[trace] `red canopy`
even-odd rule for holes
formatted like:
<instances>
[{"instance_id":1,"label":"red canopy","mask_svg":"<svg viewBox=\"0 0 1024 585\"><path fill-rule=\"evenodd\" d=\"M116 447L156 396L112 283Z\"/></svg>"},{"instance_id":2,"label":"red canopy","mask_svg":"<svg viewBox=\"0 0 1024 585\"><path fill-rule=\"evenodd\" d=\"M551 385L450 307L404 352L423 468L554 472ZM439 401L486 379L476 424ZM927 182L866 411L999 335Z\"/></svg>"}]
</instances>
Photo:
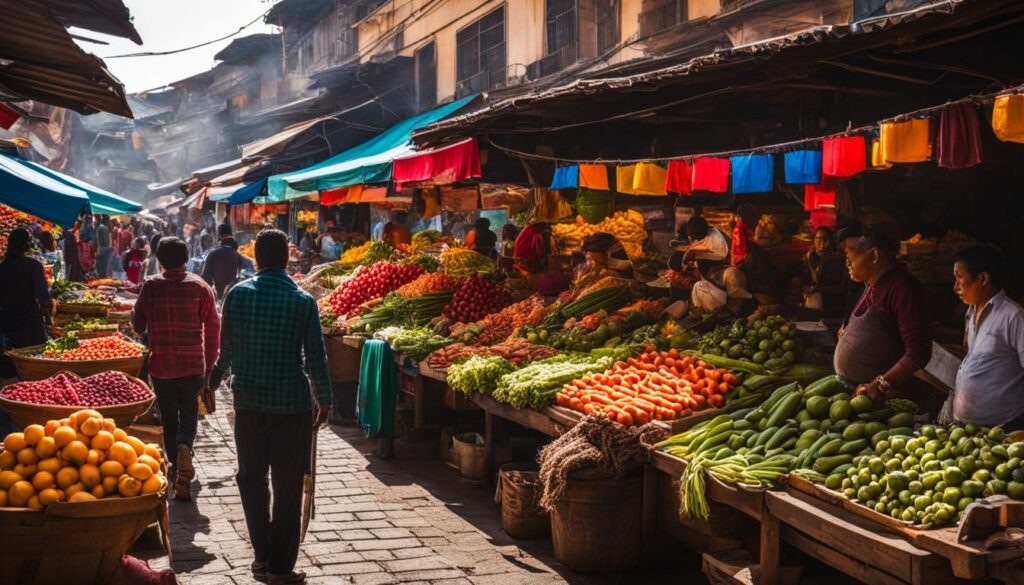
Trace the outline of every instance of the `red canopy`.
<instances>
[{"instance_id":1,"label":"red canopy","mask_svg":"<svg viewBox=\"0 0 1024 585\"><path fill-rule=\"evenodd\" d=\"M405 182L427 183L435 185L448 184L482 176L478 145L474 137L446 146L417 153L393 160L393 179L396 184L396 189L400 190Z\"/></svg>"}]
</instances>

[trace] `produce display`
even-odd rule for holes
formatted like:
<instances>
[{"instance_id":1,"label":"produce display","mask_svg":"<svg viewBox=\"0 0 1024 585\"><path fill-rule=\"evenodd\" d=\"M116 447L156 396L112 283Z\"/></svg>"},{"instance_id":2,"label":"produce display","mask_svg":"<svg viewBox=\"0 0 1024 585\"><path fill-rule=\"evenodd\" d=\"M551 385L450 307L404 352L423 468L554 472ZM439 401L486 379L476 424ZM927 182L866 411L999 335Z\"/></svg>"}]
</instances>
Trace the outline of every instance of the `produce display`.
<instances>
[{"instance_id":1,"label":"produce display","mask_svg":"<svg viewBox=\"0 0 1024 585\"><path fill-rule=\"evenodd\" d=\"M455 277L467 277L494 272L496 265L491 259L473 250L462 248L449 248L440 254L441 270L445 273Z\"/></svg>"},{"instance_id":2,"label":"produce display","mask_svg":"<svg viewBox=\"0 0 1024 585\"><path fill-rule=\"evenodd\" d=\"M450 291L428 293L408 299L393 293L386 295L381 303L356 318L349 324L353 330L366 331L374 331L390 325L410 326L414 327L427 324L433 318L438 316L452 300L454 294Z\"/></svg>"},{"instance_id":3,"label":"produce display","mask_svg":"<svg viewBox=\"0 0 1024 585\"><path fill-rule=\"evenodd\" d=\"M461 280L442 273L426 273L411 282L400 287L394 293L404 298L411 298L425 294L453 290L460 286Z\"/></svg>"},{"instance_id":4,"label":"produce display","mask_svg":"<svg viewBox=\"0 0 1024 585\"><path fill-rule=\"evenodd\" d=\"M436 334L432 330L425 328L413 328L409 329L396 327L378 333L392 346L394 350L416 361L421 361L437 350L453 343L450 339Z\"/></svg>"},{"instance_id":5,"label":"produce display","mask_svg":"<svg viewBox=\"0 0 1024 585\"><path fill-rule=\"evenodd\" d=\"M73 332L48 341L40 357L66 361L84 361L115 359L142 356L145 351L145 347L120 335L114 335L81 340Z\"/></svg>"},{"instance_id":6,"label":"produce display","mask_svg":"<svg viewBox=\"0 0 1024 585\"><path fill-rule=\"evenodd\" d=\"M508 306L500 311L488 315L475 323L456 325L451 328L451 337L459 341L476 345L489 345L506 340L523 327L531 327L539 324L548 312L541 297L534 294L526 299Z\"/></svg>"},{"instance_id":7,"label":"produce display","mask_svg":"<svg viewBox=\"0 0 1024 585\"><path fill-rule=\"evenodd\" d=\"M238 252L242 255L250 259L255 260L255 240L251 241L242 245L238 248Z\"/></svg>"},{"instance_id":8,"label":"produce display","mask_svg":"<svg viewBox=\"0 0 1024 585\"><path fill-rule=\"evenodd\" d=\"M389 261L395 253L395 248L385 241L374 241L370 243L362 260L362 264L371 265L376 263Z\"/></svg>"},{"instance_id":9,"label":"produce display","mask_svg":"<svg viewBox=\"0 0 1024 585\"><path fill-rule=\"evenodd\" d=\"M423 230L412 235L410 249L412 253L416 253L421 252L429 248L435 247L444 244L453 244L454 240L450 237L444 235L440 232L435 230Z\"/></svg>"},{"instance_id":10,"label":"produce display","mask_svg":"<svg viewBox=\"0 0 1024 585\"><path fill-rule=\"evenodd\" d=\"M474 276L467 279L455 292L451 302L444 310L443 314L451 322L456 323L460 322L469 323L479 321L487 315L501 310L509 304L510 300L508 292L494 284L483 276Z\"/></svg>"},{"instance_id":11,"label":"produce display","mask_svg":"<svg viewBox=\"0 0 1024 585\"><path fill-rule=\"evenodd\" d=\"M587 355L561 355L535 362L502 377L493 393L495 399L517 408L529 407L539 410L551 405L554 401L557 393L568 383L589 373L609 369L615 361L609 357L594 357Z\"/></svg>"},{"instance_id":12,"label":"produce display","mask_svg":"<svg viewBox=\"0 0 1024 585\"><path fill-rule=\"evenodd\" d=\"M608 372L589 374L566 384L556 396L556 404L584 413L604 415L626 426L641 425L654 420L674 420L705 408L720 408L725 404L725 396L739 383L736 375L726 370L678 353L675 349L667 351L648 351L635 358L617 362Z\"/></svg>"},{"instance_id":13,"label":"produce display","mask_svg":"<svg viewBox=\"0 0 1024 585\"><path fill-rule=\"evenodd\" d=\"M0 254L5 252L9 235L12 231L21 225L28 223L32 219L29 215L2 204L0 204Z\"/></svg>"},{"instance_id":14,"label":"produce display","mask_svg":"<svg viewBox=\"0 0 1024 585\"><path fill-rule=\"evenodd\" d=\"M134 403L149 399L154 395L150 390L122 372L110 371L79 379L60 373L44 380L34 381L23 381L12 384L0 390L0 396L10 400L34 404L69 406L98 407Z\"/></svg>"},{"instance_id":15,"label":"produce display","mask_svg":"<svg viewBox=\"0 0 1024 585\"><path fill-rule=\"evenodd\" d=\"M616 286L601 289L582 295L577 299L565 304L559 304L552 309L546 317L541 326L551 329L564 326L566 319L579 319L600 311L611 313L627 305L630 301L630 295L628 289L622 286Z\"/></svg>"},{"instance_id":16,"label":"produce display","mask_svg":"<svg viewBox=\"0 0 1024 585\"><path fill-rule=\"evenodd\" d=\"M107 318L92 318L94 319L77 320L70 322L63 326L64 332L83 331L117 331L119 326L115 323L109 323Z\"/></svg>"},{"instance_id":17,"label":"produce display","mask_svg":"<svg viewBox=\"0 0 1024 585\"><path fill-rule=\"evenodd\" d=\"M501 343L489 346L474 346L461 343L455 343L442 348L432 353L427 359L427 363L432 369L445 370L458 361L475 355L486 356L500 356L517 365L547 359L559 354L558 350L545 346L532 344L521 338L511 338Z\"/></svg>"},{"instance_id":18,"label":"produce display","mask_svg":"<svg viewBox=\"0 0 1024 585\"><path fill-rule=\"evenodd\" d=\"M358 246L347 247L342 254L340 258L341 265L346 268L352 268L363 264L372 242L368 241L363 244Z\"/></svg>"},{"instance_id":19,"label":"produce display","mask_svg":"<svg viewBox=\"0 0 1024 585\"><path fill-rule=\"evenodd\" d=\"M472 356L464 361L455 364L448 370L447 381L451 388L468 395L479 393L490 394L494 391L501 377L514 371L516 366L501 356Z\"/></svg>"},{"instance_id":20,"label":"produce display","mask_svg":"<svg viewBox=\"0 0 1024 585\"><path fill-rule=\"evenodd\" d=\"M380 298L423 274L423 270L416 266L381 262L359 271L343 282L325 298L321 300L321 307L339 316L352 316L360 306L368 301Z\"/></svg>"},{"instance_id":21,"label":"produce display","mask_svg":"<svg viewBox=\"0 0 1024 585\"><path fill-rule=\"evenodd\" d=\"M772 371L785 369L800 360L803 354L802 342L796 336L796 329L782 317L772 316L759 320L748 325L745 320L735 320L732 324L718 326L714 331L702 336L698 341L698 347L703 353L750 361L759 364Z\"/></svg>"},{"instance_id":22,"label":"produce display","mask_svg":"<svg viewBox=\"0 0 1024 585\"><path fill-rule=\"evenodd\" d=\"M130 497L161 492L167 483L162 471L162 452L157 444L146 444L117 427L112 419L104 419L98 411L85 409L75 412L66 419L48 421L45 425L31 424L21 432L7 434L0 452L0 507L29 508L39 510L58 502L78 503L113 497Z\"/></svg>"},{"instance_id":23,"label":"produce display","mask_svg":"<svg viewBox=\"0 0 1024 585\"><path fill-rule=\"evenodd\" d=\"M59 295L57 299L60 303L67 304L98 305L106 305L110 304L110 296L102 292L94 290L89 290L85 291L67 291Z\"/></svg>"},{"instance_id":24,"label":"produce display","mask_svg":"<svg viewBox=\"0 0 1024 585\"><path fill-rule=\"evenodd\" d=\"M579 250L587 236L603 232L612 234L621 244L630 258L637 258L643 254L643 244L647 238L647 233L645 229L645 220L641 214L633 210L618 212L596 224L587 223L579 216L573 224L552 224L552 234L558 247L564 252Z\"/></svg>"}]
</instances>

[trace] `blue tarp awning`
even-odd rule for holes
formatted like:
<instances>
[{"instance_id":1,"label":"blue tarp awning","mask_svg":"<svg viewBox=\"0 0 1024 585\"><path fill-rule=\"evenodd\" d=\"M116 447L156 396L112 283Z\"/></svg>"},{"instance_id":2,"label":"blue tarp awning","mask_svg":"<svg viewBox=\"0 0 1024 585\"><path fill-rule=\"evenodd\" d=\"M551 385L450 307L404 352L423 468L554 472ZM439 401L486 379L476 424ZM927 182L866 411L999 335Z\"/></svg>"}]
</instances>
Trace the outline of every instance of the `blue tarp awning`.
<instances>
[{"instance_id":1,"label":"blue tarp awning","mask_svg":"<svg viewBox=\"0 0 1024 585\"><path fill-rule=\"evenodd\" d=\"M248 184L240 185L235 191L216 194L210 196L210 200L219 202L222 201L230 205L238 205L251 202L257 197L263 194L268 181L267 177Z\"/></svg>"},{"instance_id":2,"label":"blue tarp awning","mask_svg":"<svg viewBox=\"0 0 1024 585\"><path fill-rule=\"evenodd\" d=\"M74 224L83 208L90 204L86 191L65 184L35 170L20 159L0 154L0 202L18 210L35 216L47 221L66 227Z\"/></svg>"},{"instance_id":3,"label":"blue tarp awning","mask_svg":"<svg viewBox=\"0 0 1024 585\"><path fill-rule=\"evenodd\" d=\"M118 215L141 212L143 208L141 204L119 196L75 178L30 161L19 160L18 162L50 178L73 188L83 191L87 194L92 212L110 215Z\"/></svg>"},{"instance_id":4,"label":"blue tarp awning","mask_svg":"<svg viewBox=\"0 0 1024 585\"><path fill-rule=\"evenodd\" d=\"M305 196L314 192L367 183L381 183L389 181L391 177L393 159L413 152L411 137L416 130L448 117L475 99L475 95L469 96L402 121L371 139L326 160L301 170L269 177L268 192L264 202L274 203Z\"/></svg>"}]
</instances>

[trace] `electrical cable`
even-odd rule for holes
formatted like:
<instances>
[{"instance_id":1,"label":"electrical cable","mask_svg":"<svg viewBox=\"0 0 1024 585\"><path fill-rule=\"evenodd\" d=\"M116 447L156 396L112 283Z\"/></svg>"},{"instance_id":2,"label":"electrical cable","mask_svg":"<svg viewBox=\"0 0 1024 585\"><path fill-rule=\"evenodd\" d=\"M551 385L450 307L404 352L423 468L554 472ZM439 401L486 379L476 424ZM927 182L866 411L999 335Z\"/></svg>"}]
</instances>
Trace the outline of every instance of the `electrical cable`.
<instances>
[{"instance_id":1,"label":"electrical cable","mask_svg":"<svg viewBox=\"0 0 1024 585\"><path fill-rule=\"evenodd\" d=\"M192 50L203 47L228 39L237 35L264 18L270 12L268 10L255 18L255 19L244 25L234 32L216 39L187 47L165 51L159 51L132 53L106 56L102 59L130 58L137 57L160 56L175 54Z\"/></svg>"}]
</instances>

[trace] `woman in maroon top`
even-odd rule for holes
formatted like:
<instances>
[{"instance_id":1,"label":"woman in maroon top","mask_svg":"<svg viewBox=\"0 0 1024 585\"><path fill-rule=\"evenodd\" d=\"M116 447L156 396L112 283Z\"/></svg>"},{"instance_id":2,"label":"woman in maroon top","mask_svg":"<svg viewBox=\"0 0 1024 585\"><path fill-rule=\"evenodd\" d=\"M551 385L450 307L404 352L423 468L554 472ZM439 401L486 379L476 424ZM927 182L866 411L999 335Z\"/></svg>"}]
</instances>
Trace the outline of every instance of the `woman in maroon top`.
<instances>
[{"instance_id":1,"label":"woman in maroon top","mask_svg":"<svg viewBox=\"0 0 1024 585\"><path fill-rule=\"evenodd\" d=\"M846 237L844 244L847 256L847 267L853 282L865 283L865 290L841 329L834 359L835 371L859 385L855 393L866 394L876 403L893 389L907 384L918 370L930 361L932 345L930 330L931 322L928 293L916 278L897 264L898 230L872 225Z\"/></svg>"}]
</instances>

